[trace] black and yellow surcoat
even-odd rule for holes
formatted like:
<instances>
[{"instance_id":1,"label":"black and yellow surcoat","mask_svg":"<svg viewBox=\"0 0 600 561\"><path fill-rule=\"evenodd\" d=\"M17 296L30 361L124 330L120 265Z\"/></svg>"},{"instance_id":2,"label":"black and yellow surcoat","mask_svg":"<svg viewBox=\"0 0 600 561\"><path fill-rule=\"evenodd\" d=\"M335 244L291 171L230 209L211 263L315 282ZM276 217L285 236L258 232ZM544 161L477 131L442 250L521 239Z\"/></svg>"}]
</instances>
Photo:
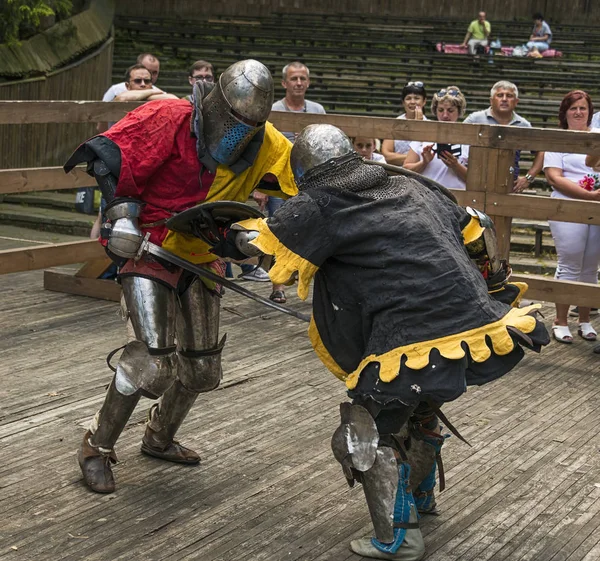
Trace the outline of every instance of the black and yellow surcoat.
<instances>
[{"instance_id":1,"label":"black and yellow surcoat","mask_svg":"<svg viewBox=\"0 0 600 561\"><path fill-rule=\"evenodd\" d=\"M479 223L443 194L415 182L392 198L377 200L352 192L329 188L308 190L289 200L270 220L246 221L246 227L258 230L260 234L255 243L263 252L275 255L276 263L270 275L274 283L285 283L297 271L299 297L308 297L310 281L314 278L313 312L309 333L314 348L323 363L337 376L346 382L351 395L367 394L383 401L398 399L404 403L417 401L425 397L445 401L458 397L468 384L480 384L502 376L524 356L516 333L526 333L543 345L549 335L532 314L533 306L520 309L495 300L488 292L486 283L465 250L465 243L482 232Z\"/></svg>"}]
</instances>

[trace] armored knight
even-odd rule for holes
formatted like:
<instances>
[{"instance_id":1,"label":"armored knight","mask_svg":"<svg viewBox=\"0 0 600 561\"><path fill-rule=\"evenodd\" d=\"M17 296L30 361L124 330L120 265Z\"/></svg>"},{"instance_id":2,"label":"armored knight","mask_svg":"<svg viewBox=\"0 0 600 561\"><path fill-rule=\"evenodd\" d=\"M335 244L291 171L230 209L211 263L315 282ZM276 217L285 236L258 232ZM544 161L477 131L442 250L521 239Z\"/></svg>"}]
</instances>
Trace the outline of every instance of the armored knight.
<instances>
[{"instance_id":1,"label":"armored knight","mask_svg":"<svg viewBox=\"0 0 600 561\"><path fill-rule=\"evenodd\" d=\"M254 188L284 198L297 194L289 159L291 144L267 120L273 101L273 80L267 68L255 60L245 60L228 67L215 85L199 82L195 84L192 104L186 100L152 101L134 110L105 133L82 144L64 166L67 172L80 162L88 162L88 172L95 177L108 204L105 213L107 220L102 229L102 241L109 255L119 263L125 313L135 334L124 348L102 406L84 437L77 457L86 483L95 492L110 493L116 488L110 465L116 461L114 446L141 396L161 400L151 408L141 449L145 453L171 462L198 464L200 455L175 440L175 435L198 396L219 386L221 375L221 356L224 340L218 341L220 285L200 278L151 256L134 259L144 238L191 262L211 268L222 275L222 266L207 244L195 236L169 231L164 224L168 218L199 203L219 200L246 201Z\"/></svg>"},{"instance_id":2,"label":"armored knight","mask_svg":"<svg viewBox=\"0 0 600 561\"><path fill-rule=\"evenodd\" d=\"M341 424L332 438L332 449L350 485L361 482L376 535L351 542L350 547L357 554L371 558L416 561L424 556L424 544L419 527L417 510L430 511L434 508L435 460L443 441L436 415L441 404L458 398L470 384L482 385L503 376L521 361L524 346L538 352L549 340L547 331L535 317L537 305L515 308L527 286L508 282L509 267L497 258L491 221L484 214L459 207L448 190L423 178L401 175L391 177L384 167L367 163L353 151L350 140L338 129L329 125L310 125L299 136L291 152L291 162L299 192L270 219L248 219L235 225L257 250L276 257L270 274L274 283L287 283L297 275L299 296L305 299L314 280L313 311L309 334L314 349L325 366L346 383L351 403L341 404Z\"/></svg>"}]
</instances>

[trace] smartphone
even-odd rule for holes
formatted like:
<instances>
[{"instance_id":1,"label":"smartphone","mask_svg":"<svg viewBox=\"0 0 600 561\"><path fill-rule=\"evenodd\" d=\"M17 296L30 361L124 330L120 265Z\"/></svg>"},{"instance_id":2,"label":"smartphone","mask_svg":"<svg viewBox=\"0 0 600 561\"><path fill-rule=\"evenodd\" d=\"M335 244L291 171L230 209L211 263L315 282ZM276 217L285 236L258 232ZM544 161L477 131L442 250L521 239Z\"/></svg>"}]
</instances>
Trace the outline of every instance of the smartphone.
<instances>
[{"instance_id":1,"label":"smartphone","mask_svg":"<svg viewBox=\"0 0 600 561\"><path fill-rule=\"evenodd\" d=\"M460 156L462 152L461 145L459 144L454 145L443 143L437 143L435 151L439 159L444 151L452 154L456 157Z\"/></svg>"}]
</instances>

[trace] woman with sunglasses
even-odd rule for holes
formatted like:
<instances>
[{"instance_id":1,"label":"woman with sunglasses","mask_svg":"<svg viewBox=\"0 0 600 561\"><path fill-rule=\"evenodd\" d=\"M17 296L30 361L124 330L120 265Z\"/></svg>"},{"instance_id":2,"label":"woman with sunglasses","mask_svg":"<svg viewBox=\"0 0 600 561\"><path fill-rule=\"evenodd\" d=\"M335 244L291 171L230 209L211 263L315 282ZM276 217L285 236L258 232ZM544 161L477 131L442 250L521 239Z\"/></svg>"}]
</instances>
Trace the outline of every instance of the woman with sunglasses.
<instances>
[{"instance_id":1,"label":"woman with sunglasses","mask_svg":"<svg viewBox=\"0 0 600 561\"><path fill-rule=\"evenodd\" d=\"M418 81L414 82L411 81L406 84L402 90L402 101L405 112L396 118L398 119L423 120L427 120L423 112L426 101L426 91L423 82ZM402 166L410 149L410 141L385 139L383 142L381 151L387 163L393 165Z\"/></svg>"},{"instance_id":2,"label":"woman with sunglasses","mask_svg":"<svg viewBox=\"0 0 600 561\"><path fill-rule=\"evenodd\" d=\"M421 142L411 142L409 151L405 159L404 167L430 178L449 188L465 190L466 186L466 180L469 145L436 144ZM437 92L433 97L431 107L432 114L441 122L456 122L464 114L466 106L466 99L457 86L450 86Z\"/></svg>"}]
</instances>

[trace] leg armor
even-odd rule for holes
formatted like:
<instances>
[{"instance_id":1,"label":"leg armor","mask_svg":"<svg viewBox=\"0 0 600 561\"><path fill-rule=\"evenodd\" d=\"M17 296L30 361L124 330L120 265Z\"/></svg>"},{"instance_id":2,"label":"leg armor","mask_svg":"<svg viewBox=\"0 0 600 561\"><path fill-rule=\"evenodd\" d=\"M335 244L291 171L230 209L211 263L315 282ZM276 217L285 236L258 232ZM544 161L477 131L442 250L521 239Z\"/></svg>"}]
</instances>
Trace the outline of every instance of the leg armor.
<instances>
[{"instance_id":1,"label":"leg armor","mask_svg":"<svg viewBox=\"0 0 600 561\"><path fill-rule=\"evenodd\" d=\"M123 293L128 315L136 338L127 344L117 366L115 381L116 390L125 395L132 395L138 392L153 399L160 397L172 384L176 378L177 358L174 340L175 335L176 300L174 291L153 280L133 276L122 278Z\"/></svg>"},{"instance_id":2,"label":"leg armor","mask_svg":"<svg viewBox=\"0 0 600 561\"><path fill-rule=\"evenodd\" d=\"M351 542L351 549L357 554L369 557L407 561L416 561L422 558L425 549L418 524L418 516L409 481L410 467L407 462L398 459L405 456L400 443L391 433L381 435L379 430L389 420L382 416L383 421L379 427L371 411L362 406L343 403L340 408L342 420L332 439L332 449L337 460L341 463L345 476L351 485L357 480L362 484L375 532L376 538L365 538ZM411 408L405 407L405 411L395 410L401 423L405 423Z\"/></svg>"},{"instance_id":3,"label":"leg armor","mask_svg":"<svg viewBox=\"0 0 600 561\"><path fill-rule=\"evenodd\" d=\"M176 323L178 348L177 354L178 366L178 378L163 396L159 404L150 411L149 422L144 440L153 446L165 448L172 442L177 431L200 393L215 389L219 384L222 376L221 363L221 356L224 340L218 343L219 305L219 297L207 289L201 281L195 280L181 297L181 309Z\"/></svg>"},{"instance_id":4,"label":"leg armor","mask_svg":"<svg viewBox=\"0 0 600 561\"><path fill-rule=\"evenodd\" d=\"M434 412L425 404L421 403L411 418L408 425L408 433L410 437L410 444L407 449L408 460L411 466L411 483L414 489L413 493L418 511L423 514L437 514L434 489L436 484L436 471L439 471L440 491L444 490L445 484L443 466L441 456L441 449L444 442L449 435L442 435L440 422Z\"/></svg>"},{"instance_id":5,"label":"leg armor","mask_svg":"<svg viewBox=\"0 0 600 561\"><path fill-rule=\"evenodd\" d=\"M124 297L133 332L134 339L127 344L117 366L116 373L100 410L96 415L80 447L78 459L86 484L96 492L109 493L114 491L115 484L110 465L116 461L114 446L142 395L156 397L162 394L172 383L175 377L174 316L174 292L151 280L138 277L127 277L122 279Z\"/></svg>"}]
</instances>

